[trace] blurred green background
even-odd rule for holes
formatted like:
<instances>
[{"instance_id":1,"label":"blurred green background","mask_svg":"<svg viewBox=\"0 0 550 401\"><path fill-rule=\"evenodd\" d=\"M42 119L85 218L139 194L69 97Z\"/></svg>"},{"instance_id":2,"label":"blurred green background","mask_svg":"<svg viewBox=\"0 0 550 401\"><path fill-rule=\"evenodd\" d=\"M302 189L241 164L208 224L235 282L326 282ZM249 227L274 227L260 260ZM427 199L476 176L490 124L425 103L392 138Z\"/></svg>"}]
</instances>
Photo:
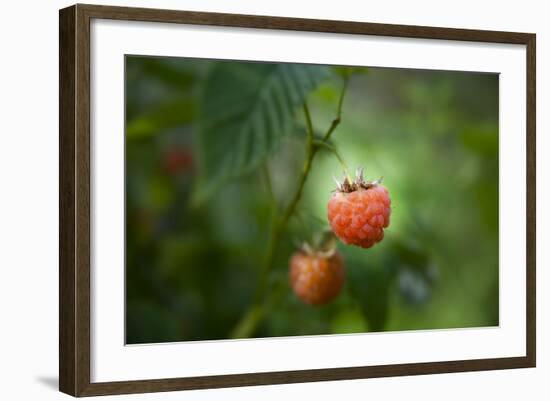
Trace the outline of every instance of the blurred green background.
<instances>
[{"instance_id":1,"label":"blurred green background","mask_svg":"<svg viewBox=\"0 0 550 401\"><path fill-rule=\"evenodd\" d=\"M491 326L498 324L498 74L376 68L341 68L200 60L126 56L126 328L127 344L229 338L252 304L266 250L274 207L284 208L293 195L304 158L305 124L298 102L307 98L316 132L324 133L335 116L344 76L350 76L340 124L331 139L351 169L362 165L369 180L382 177L392 199L392 219L384 240L369 250L339 244L348 276L342 294L328 306L312 307L299 302L288 285L288 260L299 244L327 226L326 205L334 187L332 176L341 176L342 169L332 153L321 151L316 155L302 198L276 250L262 314L252 335L258 337ZM245 131L241 123L251 118L249 126Z\"/></svg>"}]
</instances>

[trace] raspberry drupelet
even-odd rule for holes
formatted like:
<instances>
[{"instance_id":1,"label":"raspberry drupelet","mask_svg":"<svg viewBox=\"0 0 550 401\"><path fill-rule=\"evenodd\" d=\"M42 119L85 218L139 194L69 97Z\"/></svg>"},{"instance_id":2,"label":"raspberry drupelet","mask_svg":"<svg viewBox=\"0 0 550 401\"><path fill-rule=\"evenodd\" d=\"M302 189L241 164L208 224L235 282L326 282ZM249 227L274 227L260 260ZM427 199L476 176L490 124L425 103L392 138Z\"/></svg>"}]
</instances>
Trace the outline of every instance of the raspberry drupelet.
<instances>
[{"instance_id":1,"label":"raspberry drupelet","mask_svg":"<svg viewBox=\"0 0 550 401\"><path fill-rule=\"evenodd\" d=\"M363 173L360 168L356 174L356 178L353 182L346 178L342 184L337 182L337 188L328 203L328 219L333 231L344 243L365 248L369 248L384 239L384 229L388 227L390 222L391 206L388 190L380 184L380 180L368 182L363 179Z\"/></svg>"}]
</instances>

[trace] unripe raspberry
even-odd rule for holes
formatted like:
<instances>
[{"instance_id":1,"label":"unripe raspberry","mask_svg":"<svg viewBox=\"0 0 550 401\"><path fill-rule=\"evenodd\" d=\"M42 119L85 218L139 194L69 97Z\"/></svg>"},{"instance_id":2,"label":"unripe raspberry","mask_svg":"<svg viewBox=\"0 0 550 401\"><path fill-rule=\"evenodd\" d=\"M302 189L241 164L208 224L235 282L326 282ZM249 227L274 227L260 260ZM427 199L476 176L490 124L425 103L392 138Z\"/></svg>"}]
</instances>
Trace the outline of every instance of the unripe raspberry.
<instances>
[{"instance_id":1,"label":"unripe raspberry","mask_svg":"<svg viewBox=\"0 0 550 401\"><path fill-rule=\"evenodd\" d=\"M364 248L369 248L384 238L384 229L389 226L391 209L389 195L386 188L380 185L378 181L370 182L364 181L360 170L355 181L351 182L346 178L342 184L337 183L338 187L328 203L328 219L333 231L344 243L358 246Z\"/></svg>"},{"instance_id":2,"label":"unripe raspberry","mask_svg":"<svg viewBox=\"0 0 550 401\"><path fill-rule=\"evenodd\" d=\"M307 253L303 251L295 252L291 258L290 263L289 275L291 285L296 296L305 303L313 305L320 305L328 303L339 295L345 279L345 275L342 257L335 249L328 256L321 253Z\"/></svg>"}]
</instances>

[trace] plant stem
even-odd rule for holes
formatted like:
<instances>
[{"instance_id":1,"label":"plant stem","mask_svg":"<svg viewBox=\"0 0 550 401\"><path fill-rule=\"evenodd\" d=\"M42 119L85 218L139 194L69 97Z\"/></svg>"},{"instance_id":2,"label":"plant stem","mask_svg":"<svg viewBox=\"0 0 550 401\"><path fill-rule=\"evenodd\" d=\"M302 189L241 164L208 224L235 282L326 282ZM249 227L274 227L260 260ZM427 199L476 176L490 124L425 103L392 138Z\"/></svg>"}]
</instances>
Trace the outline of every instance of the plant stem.
<instances>
[{"instance_id":1,"label":"plant stem","mask_svg":"<svg viewBox=\"0 0 550 401\"><path fill-rule=\"evenodd\" d=\"M347 169L343 160L335 148L327 142L334 131L341 121L342 107L349 78L346 76L338 104L337 115L321 141L314 141L314 131L310 112L307 103L304 103L303 110L306 122L306 155L300 176L297 185L296 190L289 203L284 210L280 220L274 219L270 233L265 259L260 272L258 285L256 289L251 308L245 313L231 333L231 338L243 338L250 337L264 316L264 309L262 305L264 300L262 295L268 284L269 273L273 267L275 252L280 238L284 231L300 200L316 154L319 147L323 146L329 148L335 154L347 173Z\"/></svg>"},{"instance_id":2,"label":"plant stem","mask_svg":"<svg viewBox=\"0 0 550 401\"><path fill-rule=\"evenodd\" d=\"M261 294L267 284L268 275L273 265L275 249L278 243L280 236L284 231L302 195L305 184L310 171L316 148L313 139L313 130L310 113L306 103L303 107L306 119L307 131L306 152L306 156L299 179L296 190L291 200L285 209L280 220L274 222L271 232L265 262L260 273L260 283L256 290L255 300L261 299Z\"/></svg>"},{"instance_id":3,"label":"plant stem","mask_svg":"<svg viewBox=\"0 0 550 401\"><path fill-rule=\"evenodd\" d=\"M326 142L320 141L314 141L314 145L317 147L326 149L333 153L338 160L343 169L345 174L349 177L348 167L347 166L337 149L332 145Z\"/></svg>"},{"instance_id":4,"label":"plant stem","mask_svg":"<svg viewBox=\"0 0 550 401\"><path fill-rule=\"evenodd\" d=\"M294 212L294 210L300 199L308 176L311 169L312 163L315 153L316 148L314 145L314 133L309 110L307 104L304 104L303 108L306 119L307 127L306 156L295 194L287 207L279 224L279 229L284 230L288 221Z\"/></svg>"},{"instance_id":5,"label":"plant stem","mask_svg":"<svg viewBox=\"0 0 550 401\"><path fill-rule=\"evenodd\" d=\"M306 120L307 131L306 150L306 156L298 182L296 190L291 200L285 209L280 220L274 219L271 230L265 258L260 273L259 282L256 288L252 307L248 310L238 323L231 334L231 338L242 338L249 337L257 327L263 316L262 302L264 301L262 296L268 284L269 274L273 266L275 253L281 234L285 231L287 225L302 195L305 184L310 171L316 148L314 145L314 133L310 113L307 104L304 104L303 108Z\"/></svg>"},{"instance_id":6,"label":"plant stem","mask_svg":"<svg viewBox=\"0 0 550 401\"><path fill-rule=\"evenodd\" d=\"M337 127L341 123L342 110L343 104L349 81L349 76L346 75L343 86L338 103L337 114L336 118L332 122L330 127L323 138L323 142L327 142L330 138L332 134Z\"/></svg>"}]
</instances>

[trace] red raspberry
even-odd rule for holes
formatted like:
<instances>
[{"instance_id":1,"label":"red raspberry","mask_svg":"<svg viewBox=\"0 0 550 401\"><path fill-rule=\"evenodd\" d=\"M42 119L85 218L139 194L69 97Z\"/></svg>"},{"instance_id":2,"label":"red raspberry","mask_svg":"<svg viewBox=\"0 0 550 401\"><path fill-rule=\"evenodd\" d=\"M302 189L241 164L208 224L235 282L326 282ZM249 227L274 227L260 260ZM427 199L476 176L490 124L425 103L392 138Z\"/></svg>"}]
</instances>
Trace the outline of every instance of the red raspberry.
<instances>
[{"instance_id":1,"label":"red raspberry","mask_svg":"<svg viewBox=\"0 0 550 401\"><path fill-rule=\"evenodd\" d=\"M309 254L303 251L295 252L291 258L289 272L290 282L296 296L305 303L313 305L320 305L328 303L338 296L344 283L345 275L343 264L343 260L338 251L334 250L328 255L324 255L320 253Z\"/></svg>"},{"instance_id":2,"label":"red raspberry","mask_svg":"<svg viewBox=\"0 0 550 401\"><path fill-rule=\"evenodd\" d=\"M189 170L193 167L193 155L191 151L186 149L175 148L168 151L165 155L163 161L162 166L167 173L171 175L176 175L182 172Z\"/></svg>"},{"instance_id":3,"label":"red raspberry","mask_svg":"<svg viewBox=\"0 0 550 401\"><path fill-rule=\"evenodd\" d=\"M337 183L338 187L328 203L328 219L333 231L344 243L358 246L364 248L369 248L384 238L384 228L388 227L391 213L390 200L387 189L378 183L380 181L364 182L362 175L362 171L358 171L356 180L351 182L346 178L342 184Z\"/></svg>"}]
</instances>

